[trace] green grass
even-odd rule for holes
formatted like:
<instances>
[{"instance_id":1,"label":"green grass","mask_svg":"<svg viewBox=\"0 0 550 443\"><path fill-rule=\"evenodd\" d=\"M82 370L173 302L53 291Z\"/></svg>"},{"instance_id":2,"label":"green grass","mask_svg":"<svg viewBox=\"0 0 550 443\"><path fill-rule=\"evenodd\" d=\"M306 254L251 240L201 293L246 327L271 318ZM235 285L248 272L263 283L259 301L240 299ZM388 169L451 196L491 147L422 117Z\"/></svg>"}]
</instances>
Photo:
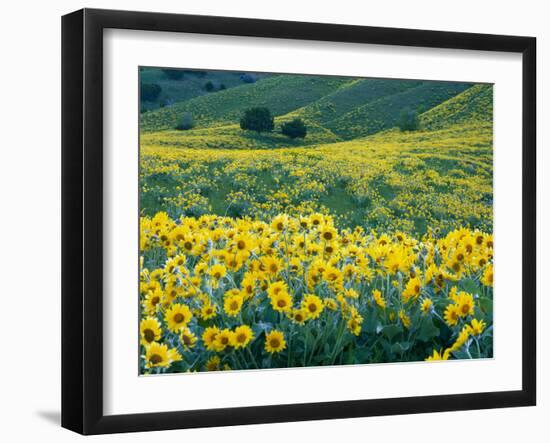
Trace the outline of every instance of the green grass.
<instances>
[{"instance_id":1,"label":"green grass","mask_svg":"<svg viewBox=\"0 0 550 443\"><path fill-rule=\"evenodd\" d=\"M199 75L189 72L184 73L183 79L171 79L164 73L162 69L149 67L144 67L140 69L140 81L146 83L154 83L159 85L162 89L160 96L155 100L151 102L142 100L141 107L147 111L158 109L168 101L177 102L185 101L196 97L209 95L217 93L220 85L222 84L228 89L245 84L240 78L241 73L233 71L204 71L205 75ZM211 81L215 87L216 92L207 92L204 87L205 83ZM259 78L266 78L272 74L253 74Z\"/></svg>"},{"instance_id":2,"label":"green grass","mask_svg":"<svg viewBox=\"0 0 550 443\"><path fill-rule=\"evenodd\" d=\"M198 128L186 131L174 130L168 130L141 134L141 142L145 144L152 144L185 148L203 149L208 148L233 149L270 149L296 147L335 142L342 140L330 131L320 126L313 124L308 124L308 134L305 139L291 139L280 132L280 125L286 119L278 118L275 122L275 131L266 133L257 133L253 131L242 131L238 124L234 124L204 128Z\"/></svg>"},{"instance_id":3,"label":"green grass","mask_svg":"<svg viewBox=\"0 0 550 443\"><path fill-rule=\"evenodd\" d=\"M402 110L406 108L422 113L457 95L473 85L469 83L441 82L425 81L414 87L408 88L403 91L386 95L360 106L345 114L325 123L326 127L336 134L347 139L351 139L372 134L396 126Z\"/></svg>"},{"instance_id":4,"label":"green grass","mask_svg":"<svg viewBox=\"0 0 550 443\"><path fill-rule=\"evenodd\" d=\"M169 205L174 211L195 215L196 211L221 215L265 217L286 211L327 210L337 218L339 226L362 226L425 233L428 226L446 228L465 224L486 229L492 227L492 85L411 80L366 79L295 75L274 75L250 84L240 85L214 94L195 97L172 106L141 114L141 153L147 157L147 189L142 192L142 207L149 216ZM267 106L275 116L275 129L267 134L241 130L238 121L244 110L254 106ZM281 123L297 117L302 118L309 129L306 138L293 140L280 133ZM403 108L415 109L420 115L420 130L402 133L395 125ZM186 131L173 129L186 111L193 114L196 127ZM182 193L190 206L172 200Z\"/></svg>"},{"instance_id":5,"label":"green grass","mask_svg":"<svg viewBox=\"0 0 550 443\"><path fill-rule=\"evenodd\" d=\"M306 106L293 112L291 115L302 118L309 122L316 122L323 125L366 104L388 96L402 92L420 85L421 81L381 79L358 79L350 82L337 90Z\"/></svg>"},{"instance_id":6,"label":"green grass","mask_svg":"<svg viewBox=\"0 0 550 443\"><path fill-rule=\"evenodd\" d=\"M245 109L257 106L268 107L274 116L281 116L317 100L354 80L347 78L298 75L279 75L262 79L252 84L246 84L211 94L198 97L151 112L141 113L141 132L151 132L174 129L177 125L185 112L190 112L193 116L196 127L201 128L238 123Z\"/></svg>"},{"instance_id":7,"label":"green grass","mask_svg":"<svg viewBox=\"0 0 550 443\"><path fill-rule=\"evenodd\" d=\"M493 119L493 100L492 85L481 84L475 85L465 91L422 114L421 119L421 124L424 129L439 129L459 124L470 124L476 122L480 122L491 123Z\"/></svg>"}]
</instances>

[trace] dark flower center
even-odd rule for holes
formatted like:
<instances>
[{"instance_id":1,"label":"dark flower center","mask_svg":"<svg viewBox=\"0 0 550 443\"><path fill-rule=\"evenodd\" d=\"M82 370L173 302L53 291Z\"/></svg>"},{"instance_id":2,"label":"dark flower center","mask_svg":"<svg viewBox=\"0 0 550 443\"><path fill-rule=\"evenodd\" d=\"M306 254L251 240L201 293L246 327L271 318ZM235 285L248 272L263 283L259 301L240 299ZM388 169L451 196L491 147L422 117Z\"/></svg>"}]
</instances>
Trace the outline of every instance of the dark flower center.
<instances>
[{"instance_id":1,"label":"dark flower center","mask_svg":"<svg viewBox=\"0 0 550 443\"><path fill-rule=\"evenodd\" d=\"M150 358L150 362L153 364L158 364L162 362L163 360L162 356L161 356L157 354L152 354Z\"/></svg>"},{"instance_id":2,"label":"dark flower center","mask_svg":"<svg viewBox=\"0 0 550 443\"><path fill-rule=\"evenodd\" d=\"M147 341L149 343L153 342L155 338L155 334L153 330L149 329L147 329L143 331L143 335L146 342Z\"/></svg>"}]
</instances>

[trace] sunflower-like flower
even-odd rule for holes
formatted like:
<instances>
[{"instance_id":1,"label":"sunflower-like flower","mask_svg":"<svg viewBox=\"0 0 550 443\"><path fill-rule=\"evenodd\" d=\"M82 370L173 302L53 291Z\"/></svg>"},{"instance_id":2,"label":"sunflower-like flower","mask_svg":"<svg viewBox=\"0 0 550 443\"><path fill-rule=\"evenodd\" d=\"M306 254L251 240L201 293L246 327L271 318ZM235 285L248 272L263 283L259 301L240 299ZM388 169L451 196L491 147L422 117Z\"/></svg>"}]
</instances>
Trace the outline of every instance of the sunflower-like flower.
<instances>
[{"instance_id":1,"label":"sunflower-like flower","mask_svg":"<svg viewBox=\"0 0 550 443\"><path fill-rule=\"evenodd\" d=\"M277 330L273 330L266 335L265 348L266 352L272 353L278 353L282 351L286 348L286 343L283 332Z\"/></svg>"},{"instance_id":2,"label":"sunflower-like flower","mask_svg":"<svg viewBox=\"0 0 550 443\"><path fill-rule=\"evenodd\" d=\"M424 298L422 301L421 305L421 309L424 314L428 314L432 309L433 307L433 303L431 299L429 298Z\"/></svg>"},{"instance_id":3,"label":"sunflower-like flower","mask_svg":"<svg viewBox=\"0 0 550 443\"><path fill-rule=\"evenodd\" d=\"M377 289L376 289L371 292L376 303L380 308L384 308L386 307L386 303L385 300L382 295L381 291Z\"/></svg>"},{"instance_id":4,"label":"sunflower-like flower","mask_svg":"<svg viewBox=\"0 0 550 443\"><path fill-rule=\"evenodd\" d=\"M288 215L284 214L279 214L279 215L275 217L272 221L271 226L274 230L278 232L282 232L289 227L289 219Z\"/></svg>"},{"instance_id":5,"label":"sunflower-like flower","mask_svg":"<svg viewBox=\"0 0 550 443\"><path fill-rule=\"evenodd\" d=\"M282 312L287 312L291 310L293 301L291 296L285 289L275 294L270 297L272 307L275 311Z\"/></svg>"},{"instance_id":6,"label":"sunflower-like flower","mask_svg":"<svg viewBox=\"0 0 550 443\"><path fill-rule=\"evenodd\" d=\"M336 239L337 235L337 231L336 230L333 226L326 224L324 224L318 228L319 236L321 240L326 242L330 242Z\"/></svg>"},{"instance_id":7,"label":"sunflower-like flower","mask_svg":"<svg viewBox=\"0 0 550 443\"><path fill-rule=\"evenodd\" d=\"M308 319L317 319L320 315L324 309L324 305L321 299L317 296L313 294L310 294L305 296L302 302L302 307L308 314Z\"/></svg>"},{"instance_id":8,"label":"sunflower-like flower","mask_svg":"<svg viewBox=\"0 0 550 443\"><path fill-rule=\"evenodd\" d=\"M440 350L438 351L434 349L433 354L425 359L425 361L433 361L448 360L450 356L450 349L446 349L445 351Z\"/></svg>"},{"instance_id":9,"label":"sunflower-like flower","mask_svg":"<svg viewBox=\"0 0 550 443\"><path fill-rule=\"evenodd\" d=\"M324 306L328 309L332 311L334 311L338 309L338 305L337 301L333 298L329 297L323 299Z\"/></svg>"},{"instance_id":10,"label":"sunflower-like flower","mask_svg":"<svg viewBox=\"0 0 550 443\"><path fill-rule=\"evenodd\" d=\"M217 314L217 306L209 302L206 302L201 308L200 312L200 316L202 320L208 320L214 318Z\"/></svg>"},{"instance_id":11,"label":"sunflower-like flower","mask_svg":"<svg viewBox=\"0 0 550 443\"><path fill-rule=\"evenodd\" d=\"M486 286L492 287L493 285L494 273L492 264L490 264L485 268L481 281L481 283L485 285Z\"/></svg>"},{"instance_id":12,"label":"sunflower-like flower","mask_svg":"<svg viewBox=\"0 0 550 443\"><path fill-rule=\"evenodd\" d=\"M359 293L353 288L349 288L344 290L344 296L351 299L358 299L359 297Z\"/></svg>"},{"instance_id":13,"label":"sunflower-like flower","mask_svg":"<svg viewBox=\"0 0 550 443\"><path fill-rule=\"evenodd\" d=\"M287 284L283 281L277 281L272 283L271 283L268 288L267 292L270 297L277 295L281 292L287 292L288 288Z\"/></svg>"},{"instance_id":14,"label":"sunflower-like flower","mask_svg":"<svg viewBox=\"0 0 550 443\"><path fill-rule=\"evenodd\" d=\"M205 366L207 371L216 371L220 370L221 359L217 356L213 356L207 361Z\"/></svg>"},{"instance_id":15,"label":"sunflower-like flower","mask_svg":"<svg viewBox=\"0 0 550 443\"><path fill-rule=\"evenodd\" d=\"M464 346L468 340L471 334L471 329L469 325L465 325L460 332L457 338L454 343L450 348L451 352L454 352L458 350Z\"/></svg>"},{"instance_id":16,"label":"sunflower-like flower","mask_svg":"<svg viewBox=\"0 0 550 443\"><path fill-rule=\"evenodd\" d=\"M351 333L358 337L361 332L363 318L359 315L357 316L353 316L349 318L346 324L347 328L349 329Z\"/></svg>"},{"instance_id":17,"label":"sunflower-like flower","mask_svg":"<svg viewBox=\"0 0 550 443\"><path fill-rule=\"evenodd\" d=\"M398 313L398 316L402 323L404 327L408 329L411 325L411 321L409 316L408 316L404 310L400 310Z\"/></svg>"},{"instance_id":18,"label":"sunflower-like flower","mask_svg":"<svg viewBox=\"0 0 550 443\"><path fill-rule=\"evenodd\" d=\"M231 347L235 345L235 333L227 328L220 331L216 336L214 340L214 346L216 351L220 352L224 350L228 347Z\"/></svg>"},{"instance_id":19,"label":"sunflower-like flower","mask_svg":"<svg viewBox=\"0 0 550 443\"><path fill-rule=\"evenodd\" d=\"M197 338L192 331L188 328L185 328L181 331L180 336L180 341L184 349L186 350L190 349L194 347L197 341Z\"/></svg>"},{"instance_id":20,"label":"sunflower-like flower","mask_svg":"<svg viewBox=\"0 0 550 443\"><path fill-rule=\"evenodd\" d=\"M227 272L227 270L225 266L221 264L214 264L210 269L208 272L211 277L216 280L218 280L226 276Z\"/></svg>"},{"instance_id":21,"label":"sunflower-like flower","mask_svg":"<svg viewBox=\"0 0 550 443\"><path fill-rule=\"evenodd\" d=\"M140 343L145 346L159 340L162 334L161 324L156 318L152 317L148 317L140 321Z\"/></svg>"},{"instance_id":22,"label":"sunflower-like flower","mask_svg":"<svg viewBox=\"0 0 550 443\"><path fill-rule=\"evenodd\" d=\"M169 329L174 332L178 332L185 328L190 321L192 317L191 311L187 305L178 303L170 306L170 308L166 311L165 316L165 320Z\"/></svg>"},{"instance_id":23,"label":"sunflower-like flower","mask_svg":"<svg viewBox=\"0 0 550 443\"><path fill-rule=\"evenodd\" d=\"M215 351L216 349L216 338L219 333L220 333L220 329L219 328L215 326L210 326L212 327L207 327L204 331L202 335L202 340L206 349L210 351Z\"/></svg>"},{"instance_id":24,"label":"sunflower-like flower","mask_svg":"<svg viewBox=\"0 0 550 443\"><path fill-rule=\"evenodd\" d=\"M150 345L146 346L145 363L145 368L163 367L165 368L170 366L173 362L181 360L181 356L176 349L169 349L166 344L160 344L156 342L152 342Z\"/></svg>"},{"instance_id":25,"label":"sunflower-like flower","mask_svg":"<svg viewBox=\"0 0 550 443\"><path fill-rule=\"evenodd\" d=\"M474 314L474 309L475 303L472 295L465 292L459 292L456 304L458 305L459 309L459 316L463 317Z\"/></svg>"},{"instance_id":26,"label":"sunflower-like flower","mask_svg":"<svg viewBox=\"0 0 550 443\"><path fill-rule=\"evenodd\" d=\"M238 293L225 297L224 302L224 310L227 315L231 317L237 316L240 312L243 305L243 296L237 292Z\"/></svg>"},{"instance_id":27,"label":"sunflower-like flower","mask_svg":"<svg viewBox=\"0 0 550 443\"><path fill-rule=\"evenodd\" d=\"M246 347L254 338L254 334L251 328L247 325L242 325L235 328L234 333L234 347L237 349Z\"/></svg>"},{"instance_id":28,"label":"sunflower-like flower","mask_svg":"<svg viewBox=\"0 0 550 443\"><path fill-rule=\"evenodd\" d=\"M486 324L483 320L479 321L478 320L474 318L471 322L471 331L472 335L478 336L482 333L486 326Z\"/></svg>"},{"instance_id":29,"label":"sunflower-like flower","mask_svg":"<svg viewBox=\"0 0 550 443\"><path fill-rule=\"evenodd\" d=\"M450 326L454 326L457 324L460 317L460 309L458 305L456 304L449 304L445 310L444 315L445 322Z\"/></svg>"},{"instance_id":30,"label":"sunflower-like flower","mask_svg":"<svg viewBox=\"0 0 550 443\"><path fill-rule=\"evenodd\" d=\"M294 309L288 314L291 320L296 323L302 325L305 323L308 318L308 312L304 308L300 308L298 309Z\"/></svg>"},{"instance_id":31,"label":"sunflower-like flower","mask_svg":"<svg viewBox=\"0 0 550 443\"><path fill-rule=\"evenodd\" d=\"M414 277L409 280L406 285L405 289L402 294L403 299L405 303L412 299L416 300L419 296L421 292L422 287L422 283L419 277Z\"/></svg>"},{"instance_id":32,"label":"sunflower-like flower","mask_svg":"<svg viewBox=\"0 0 550 443\"><path fill-rule=\"evenodd\" d=\"M157 289L148 291L144 303L144 309L150 316L156 313L162 304L164 294L162 290L158 287Z\"/></svg>"}]
</instances>

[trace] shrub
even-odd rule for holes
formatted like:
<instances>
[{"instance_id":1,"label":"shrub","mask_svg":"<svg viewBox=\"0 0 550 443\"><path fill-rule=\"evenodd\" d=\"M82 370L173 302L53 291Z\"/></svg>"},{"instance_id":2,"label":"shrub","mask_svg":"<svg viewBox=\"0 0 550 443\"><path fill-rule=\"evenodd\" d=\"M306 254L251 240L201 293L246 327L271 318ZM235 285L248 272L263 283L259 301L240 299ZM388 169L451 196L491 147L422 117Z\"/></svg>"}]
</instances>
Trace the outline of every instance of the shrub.
<instances>
[{"instance_id":1,"label":"shrub","mask_svg":"<svg viewBox=\"0 0 550 443\"><path fill-rule=\"evenodd\" d=\"M419 120L418 113L407 108L401 111L398 122L398 126L401 131L414 131L419 129L420 124Z\"/></svg>"},{"instance_id":2,"label":"shrub","mask_svg":"<svg viewBox=\"0 0 550 443\"><path fill-rule=\"evenodd\" d=\"M292 139L297 138L304 138L307 133L307 127L301 119L297 118L283 124L282 123L281 130L282 134L286 135Z\"/></svg>"},{"instance_id":3,"label":"shrub","mask_svg":"<svg viewBox=\"0 0 550 443\"><path fill-rule=\"evenodd\" d=\"M219 90L225 90L226 88L226 86L222 83L221 85L220 83Z\"/></svg>"},{"instance_id":4,"label":"shrub","mask_svg":"<svg viewBox=\"0 0 550 443\"><path fill-rule=\"evenodd\" d=\"M183 115L181 122L176 128L176 129L181 130L188 130L192 128L193 128L194 124L192 114L189 112L185 112Z\"/></svg>"},{"instance_id":5,"label":"shrub","mask_svg":"<svg viewBox=\"0 0 550 443\"><path fill-rule=\"evenodd\" d=\"M162 71L166 77L172 80L179 80L183 78L184 76L184 71L179 69L163 69Z\"/></svg>"},{"instance_id":6,"label":"shrub","mask_svg":"<svg viewBox=\"0 0 550 443\"><path fill-rule=\"evenodd\" d=\"M194 75L200 78L203 78L207 73L206 71L194 70L183 70L184 73Z\"/></svg>"},{"instance_id":7,"label":"shrub","mask_svg":"<svg viewBox=\"0 0 550 443\"><path fill-rule=\"evenodd\" d=\"M272 131L274 127L274 120L268 108L262 107L249 108L251 109L246 110L240 121L240 125L241 129L246 130L252 130L258 132L258 133Z\"/></svg>"},{"instance_id":8,"label":"shrub","mask_svg":"<svg viewBox=\"0 0 550 443\"><path fill-rule=\"evenodd\" d=\"M154 101L158 98L160 94L162 89L158 84L152 83L142 83L140 87L140 96L142 100L147 101Z\"/></svg>"},{"instance_id":9,"label":"shrub","mask_svg":"<svg viewBox=\"0 0 550 443\"><path fill-rule=\"evenodd\" d=\"M209 81L205 83L204 88L207 92L212 92L214 89L214 84L210 81Z\"/></svg>"},{"instance_id":10,"label":"shrub","mask_svg":"<svg viewBox=\"0 0 550 443\"><path fill-rule=\"evenodd\" d=\"M255 83L257 79L256 78L254 75L247 73L240 75L241 82L242 81L246 83Z\"/></svg>"}]
</instances>

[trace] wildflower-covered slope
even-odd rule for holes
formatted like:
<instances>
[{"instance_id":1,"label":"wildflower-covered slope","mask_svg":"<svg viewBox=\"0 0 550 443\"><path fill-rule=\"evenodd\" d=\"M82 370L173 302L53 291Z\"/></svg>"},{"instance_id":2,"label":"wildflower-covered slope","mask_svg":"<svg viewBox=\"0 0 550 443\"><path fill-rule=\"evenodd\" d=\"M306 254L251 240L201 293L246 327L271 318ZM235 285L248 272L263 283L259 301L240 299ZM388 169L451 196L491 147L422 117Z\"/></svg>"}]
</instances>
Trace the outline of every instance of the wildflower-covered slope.
<instances>
[{"instance_id":1,"label":"wildflower-covered slope","mask_svg":"<svg viewBox=\"0 0 550 443\"><path fill-rule=\"evenodd\" d=\"M140 154L140 344L140 369L143 374L176 372L480 358L493 356L493 328L492 89L491 85L284 75L270 77L141 115ZM275 131L261 134L239 129L238 118L250 106L268 106L275 115ZM403 107L418 110L421 129L404 133L394 126ZM280 124L298 116L309 128L305 139L292 140L280 133ZM184 112L192 112L197 126L184 132L173 129Z\"/></svg>"}]
</instances>

